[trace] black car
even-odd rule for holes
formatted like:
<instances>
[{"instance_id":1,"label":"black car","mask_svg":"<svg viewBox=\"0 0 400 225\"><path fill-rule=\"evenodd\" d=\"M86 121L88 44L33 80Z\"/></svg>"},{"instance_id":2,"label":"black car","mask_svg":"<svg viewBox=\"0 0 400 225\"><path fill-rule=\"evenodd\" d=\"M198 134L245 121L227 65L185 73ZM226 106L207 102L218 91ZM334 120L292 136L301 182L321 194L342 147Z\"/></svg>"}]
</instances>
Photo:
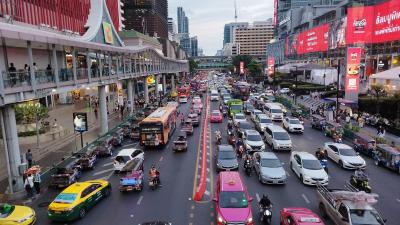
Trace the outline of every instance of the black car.
<instances>
[{"instance_id":1,"label":"black car","mask_svg":"<svg viewBox=\"0 0 400 225\"><path fill-rule=\"evenodd\" d=\"M239 167L237 157L235 151L231 145L218 145L215 157L216 163L216 172L223 171L238 170Z\"/></svg>"},{"instance_id":2,"label":"black car","mask_svg":"<svg viewBox=\"0 0 400 225\"><path fill-rule=\"evenodd\" d=\"M244 122L242 122L238 123L237 129L237 133L239 137L242 137L244 134L246 130L254 130L254 128L252 124L246 121Z\"/></svg>"}]
</instances>

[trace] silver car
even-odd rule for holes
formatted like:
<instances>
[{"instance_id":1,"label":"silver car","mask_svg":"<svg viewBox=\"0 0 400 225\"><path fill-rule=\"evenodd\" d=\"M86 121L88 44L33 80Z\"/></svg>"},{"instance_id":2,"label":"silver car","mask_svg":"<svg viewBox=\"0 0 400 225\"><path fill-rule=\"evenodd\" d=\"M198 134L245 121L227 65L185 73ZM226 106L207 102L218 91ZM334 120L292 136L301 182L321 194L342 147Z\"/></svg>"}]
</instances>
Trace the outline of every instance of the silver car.
<instances>
[{"instance_id":1,"label":"silver car","mask_svg":"<svg viewBox=\"0 0 400 225\"><path fill-rule=\"evenodd\" d=\"M266 184L285 184L287 180L287 177L286 172L283 167L282 164L275 154L271 152L255 152L253 155L254 167L257 174L260 182Z\"/></svg>"},{"instance_id":2,"label":"silver car","mask_svg":"<svg viewBox=\"0 0 400 225\"><path fill-rule=\"evenodd\" d=\"M219 145L218 144L217 149L215 156L216 164L216 170L217 172L221 171L225 171L238 170L239 166L236 154L232 146L230 145Z\"/></svg>"}]
</instances>

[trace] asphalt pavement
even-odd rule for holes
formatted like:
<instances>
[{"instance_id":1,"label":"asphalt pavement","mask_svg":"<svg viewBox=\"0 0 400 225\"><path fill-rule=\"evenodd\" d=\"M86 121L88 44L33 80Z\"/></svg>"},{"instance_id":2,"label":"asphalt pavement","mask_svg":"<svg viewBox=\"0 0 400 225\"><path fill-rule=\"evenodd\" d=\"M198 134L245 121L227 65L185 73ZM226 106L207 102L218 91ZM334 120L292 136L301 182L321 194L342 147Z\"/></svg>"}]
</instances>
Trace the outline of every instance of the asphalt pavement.
<instances>
[{"instance_id":1,"label":"asphalt pavement","mask_svg":"<svg viewBox=\"0 0 400 225\"><path fill-rule=\"evenodd\" d=\"M85 218L69 223L62 224L95 225L135 225L146 221L163 220L168 221L175 225L215 225L215 211L212 199L214 192L214 184L217 174L214 168L215 163L213 157L215 150L215 130L221 130L223 135L223 144L227 141L226 137L227 119L222 124L212 123L206 135L208 139L207 148L207 189L202 202L196 202L192 200L198 184L199 168L201 157L201 132L203 124L194 129L194 134L188 137L188 144L189 148L187 152L177 153L172 152L172 142L162 149L145 150L145 186L142 192L120 193L118 189L120 176L113 173L113 158L104 158L99 160L95 170L84 172L81 180L107 179L111 182L113 189L110 197L102 201L87 213ZM255 173L250 177L246 176L240 161L240 172L250 194L255 199L252 203L253 217L258 225L258 199L264 194L268 194L273 203L273 224L279 224L279 210L284 207L306 207L318 213L316 202L316 189L302 184L299 179L289 168L289 152L277 152L278 157L282 161L289 176L287 184L278 186L260 184ZM399 175L384 168L376 167L371 159L363 156L367 163L366 172L371 179L370 184L374 192L379 194L379 200L376 206L377 210L388 220L387 225L398 225L400 220L399 207L400 209ZM322 132L312 129L306 120L304 134L290 134L296 151L306 151L313 154L323 143L331 140L324 136ZM47 217L47 206L61 190L49 189L31 204L38 216L38 225L52 224ZM342 188L353 172L339 168L333 162L329 160L329 187ZM153 163L161 172L162 187L155 190L150 190L147 185L147 172ZM130 142L125 142L123 148L130 147L142 148L138 143ZM187 114L191 103L180 105L180 111ZM210 110L218 108L218 102L211 102ZM174 140L180 129L180 124L170 139ZM327 220L325 224L333 224ZM268 146L266 151L271 151ZM206 115L203 110L202 116Z\"/></svg>"}]
</instances>

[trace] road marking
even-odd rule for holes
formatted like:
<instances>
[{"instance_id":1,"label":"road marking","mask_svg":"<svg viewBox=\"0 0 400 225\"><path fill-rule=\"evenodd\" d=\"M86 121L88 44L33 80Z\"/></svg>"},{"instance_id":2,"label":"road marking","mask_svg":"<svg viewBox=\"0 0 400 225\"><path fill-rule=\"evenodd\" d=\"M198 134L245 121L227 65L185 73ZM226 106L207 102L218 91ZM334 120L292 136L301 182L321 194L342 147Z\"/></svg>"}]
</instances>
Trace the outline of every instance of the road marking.
<instances>
[{"instance_id":1,"label":"road marking","mask_svg":"<svg viewBox=\"0 0 400 225\"><path fill-rule=\"evenodd\" d=\"M94 173L93 176L95 176L109 172L114 170L114 168L112 168L104 170Z\"/></svg>"},{"instance_id":2,"label":"road marking","mask_svg":"<svg viewBox=\"0 0 400 225\"><path fill-rule=\"evenodd\" d=\"M256 196L257 202L260 202L260 197L258 193L256 193Z\"/></svg>"},{"instance_id":3,"label":"road marking","mask_svg":"<svg viewBox=\"0 0 400 225\"><path fill-rule=\"evenodd\" d=\"M106 167L112 165L113 165L114 162L108 162L110 163L106 163L102 165L102 167Z\"/></svg>"},{"instance_id":4,"label":"road marking","mask_svg":"<svg viewBox=\"0 0 400 225\"><path fill-rule=\"evenodd\" d=\"M129 216L132 218L135 216L132 214Z\"/></svg>"},{"instance_id":5,"label":"road marking","mask_svg":"<svg viewBox=\"0 0 400 225\"><path fill-rule=\"evenodd\" d=\"M310 204L310 202L306 195L304 194L302 194L303 199L304 199L307 204Z\"/></svg>"},{"instance_id":6,"label":"road marking","mask_svg":"<svg viewBox=\"0 0 400 225\"><path fill-rule=\"evenodd\" d=\"M161 156L161 159L160 157L159 161L160 163L163 159L163 156Z\"/></svg>"},{"instance_id":7,"label":"road marking","mask_svg":"<svg viewBox=\"0 0 400 225\"><path fill-rule=\"evenodd\" d=\"M111 173L104 177L98 179L103 180L109 180L110 178L114 173L114 171L111 172Z\"/></svg>"},{"instance_id":8,"label":"road marking","mask_svg":"<svg viewBox=\"0 0 400 225\"><path fill-rule=\"evenodd\" d=\"M194 214L192 213L190 213L190 218L194 218Z\"/></svg>"},{"instance_id":9,"label":"road marking","mask_svg":"<svg viewBox=\"0 0 400 225\"><path fill-rule=\"evenodd\" d=\"M137 205L140 205L143 198L143 196L140 196L137 202Z\"/></svg>"}]
</instances>

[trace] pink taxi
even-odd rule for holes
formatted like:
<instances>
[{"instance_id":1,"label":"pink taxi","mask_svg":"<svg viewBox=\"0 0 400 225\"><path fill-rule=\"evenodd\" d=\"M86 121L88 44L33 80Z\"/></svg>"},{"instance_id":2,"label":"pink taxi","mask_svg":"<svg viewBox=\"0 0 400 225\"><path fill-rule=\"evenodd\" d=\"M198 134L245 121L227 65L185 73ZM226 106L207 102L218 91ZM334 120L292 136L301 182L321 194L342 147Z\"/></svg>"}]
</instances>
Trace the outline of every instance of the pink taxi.
<instances>
[{"instance_id":1,"label":"pink taxi","mask_svg":"<svg viewBox=\"0 0 400 225\"><path fill-rule=\"evenodd\" d=\"M319 217L319 216L309 209L305 208L282 208L280 212L280 224L283 225L325 225L322 221Z\"/></svg>"}]
</instances>

